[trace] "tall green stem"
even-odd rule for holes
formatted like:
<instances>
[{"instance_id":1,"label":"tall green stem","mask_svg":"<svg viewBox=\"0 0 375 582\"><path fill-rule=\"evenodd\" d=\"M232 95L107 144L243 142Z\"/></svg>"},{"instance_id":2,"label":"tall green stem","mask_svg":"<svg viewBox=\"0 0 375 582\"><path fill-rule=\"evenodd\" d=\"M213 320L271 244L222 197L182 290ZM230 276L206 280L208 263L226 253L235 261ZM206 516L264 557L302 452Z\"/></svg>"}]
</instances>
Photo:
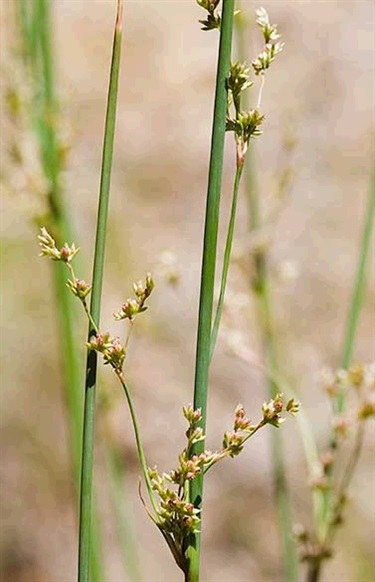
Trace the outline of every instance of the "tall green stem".
<instances>
[{"instance_id":1,"label":"tall green stem","mask_svg":"<svg viewBox=\"0 0 375 582\"><path fill-rule=\"evenodd\" d=\"M114 139L121 46L122 28L122 0L118 0L113 43L112 58L107 103L106 121L105 126L100 187L95 250L92 283L92 292L90 309L94 322L99 326L106 234ZM93 350L87 355L85 394L81 475L80 516L79 541L78 582L89 582L90 534L93 461L95 401L96 383L97 354ZM90 324L89 329L89 337L96 333Z\"/></svg>"},{"instance_id":2,"label":"tall green stem","mask_svg":"<svg viewBox=\"0 0 375 582\"><path fill-rule=\"evenodd\" d=\"M201 426L205 431L206 419L208 381L210 358L211 331L218 230L219 213L223 160L227 103L227 88L226 84L229 73L233 24L234 0L223 0L222 20L221 24L213 124L207 197L202 265L196 360L194 399L194 409L200 408L202 412ZM192 582L197 582L199 578L199 570L200 538L199 533L191 536L186 553L188 564L187 581ZM202 508L203 475L191 482L190 498L196 507ZM203 448L203 443L198 443L194 452L199 453Z\"/></svg>"}]
</instances>

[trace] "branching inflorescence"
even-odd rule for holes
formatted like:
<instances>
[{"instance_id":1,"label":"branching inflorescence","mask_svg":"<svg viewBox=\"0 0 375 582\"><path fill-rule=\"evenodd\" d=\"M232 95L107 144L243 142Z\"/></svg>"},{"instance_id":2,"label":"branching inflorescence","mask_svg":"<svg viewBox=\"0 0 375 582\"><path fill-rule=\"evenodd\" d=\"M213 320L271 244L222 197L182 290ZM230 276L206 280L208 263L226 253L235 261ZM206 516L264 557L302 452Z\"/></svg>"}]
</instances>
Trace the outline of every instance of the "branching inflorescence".
<instances>
[{"instance_id":1,"label":"branching inflorescence","mask_svg":"<svg viewBox=\"0 0 375 582\"><path fill-rule=\"evenodd\" d=\"M61 249L57 249L55 241L43 226L41 233L38 237L41 248L40 256L46 256L55 261L59 261L65 264L70 272L71 278L67 280L67 286L74 295L79 299L92 326L96 334L92 336L87 344L87 348L102 354L105 364L110 364L118 376L122 377L123 367L126 355L126 349L128 344L131 328L129 327L128 334L124 343L117 337L112 337L109 332L101 332L97 327L90 313L86 299L91 290L91 286L81 279L76 277L72 264L72 260L79 251L79 248L76 248L74 243L70 246L66 243ZM134 283L133 287L136 298L128 298L122 306L119 312L112 315L116 321L127 320L132 324L136 316L147 309L145 303L154 288L154 282L151 275L147 274L145 280Z\"/></svg>"},{"instance_id":2,"label":"branching inflorescence","mask_svg":"<svg viewBox=\"0 0 375 582\"><path fill-rule=\"evenodd\" d=\"M192 448L197 442L205 441L206 436L198 425L201 418L201 411L189 406L183 408L183 414L189 425L186 432L187 444L179 456L177 467L168 473L159 474L156 467L150 468L141 463L153 511L147 510L151 518L163 534L179 566L185 571L187 566L185 560L185 548L189 534L198 532L200 527L200 511L195 508L189 497L189 484L200 474L204 474L218 462L228 457L234 458L240 454L246 442L261 428L267 425L272 425L277 428L284 422L283 413L297 414L300 402L290 398L285 404L282 393L274 398L262 405L262 419L253 425L247 417L245 410L241 403L237 406L232 430L224 433L221 450L213 452L205 449L200 455L192 455ZM41 248L40 256L48 256L51 260L63 262L69 270L71 278L67 282L67 287L81 302L86 314L94 328L95 333L86 344L89 350L94 350L103 355L104 363L111 365L124 388L125 384L123 369L126 356L126 351L129 335L124 343L117 337L113 337L107 332L103 333L95 326L87 305L86 298L92 287L84 281L76 277L72 262L79 250L74 244L66 244L59 250L53 238L44 227L38 237ZM115 321L127 319L131 324L137 315L147 309L145 303L154 288L154 281L149 273L144 281L139 281L133 285L135 298L127 299L119 312L114 314ZM140 458L144 455L139 443ZM138 428L136 423L134 427L138 436Z\"/></svg>"},{"instance_id":3,"label":"branching inflorescence","mask_svg":"<svg viewBox=\"0 0 375 582\"><path fill-rule=\"evenodd\" d=\"M155 521L160 529L172 538L176 553L181 557L181 561L184 570L184 549L188 534L200 532L200 511L194 507L189 498L189 483L200 474L205 474L218 462L228 457L234 458L242 452L245 442L251 438L259 429L269 424L279 427L285 419L281 414L287 412L294 415L298 412L300 404L292 398L285 405L283 395L279 394L276 398L264 403L262 407L262 419L256 424L252 424L246 415L244 407L240 404L236 407L233 429L224 433L221 450L213 452L208 449L197 455L191 455L193 445L200 441L205 441L206 436L197 424L201 419L201 410L195 410L190 406L183 408L183 414L189 425L186 432L187 444L178 458L178 464L176 468L168 473L159 474L156 467L149 470L152 487L159 497L160 503Z\"/></svg>"},{"instance_id":4,"label":"branching inflorescence","mask_svg":"<svg viewBox=\"0 0 375 582\"><path fill-rule=\"evenodd\" d=\"M157 467L150 468L146 462L132 400L125 378L124 367L129 339L135 318L147 309L147 302L154 287L153 277L147 273L145 280L134 284L134 297L128 298L117 312L113 314L115 321L128 320L129 326L125 341L99 329L91 313L86 300L92 286L77 277L72 266L72 262L79 249L66 243L61 249L57 248L55 241L46 228L42 228L39 237L42 255L65 264L70 275L66 286L80 301L89 320L92 332L86 345L87 349L101 354L105 363L112 367L124 390L131 415L142 472L151 505L150 510L141 498L149 515L164 537L179 567L184 571L187 580L199 579L191 575L192 562L188 549L191 545L192 537L200 533L201 517L201 508L197 507L192 486L218 462L228 457L237 457L242 451L245 444L258 430L267 425L278 428L284 420L283 413L296 414L301 404L293 398L285 401L281 393L262 405L261 419L254 424L247 417L244 407L240 404L236 408L232 431L225 431L221 448L213 452L204 448L205 435L202 409L198 405L183 407L183 413L189 427L186 432L187 444L179 456L176 468L167 473L159 473ZM228 232L223 269L221 294L214 323L211 328L211 341L206 347L212 355L219 326L228 270L233 233L238 190L245 156L251 138L261 134L260 127L265 117L259 112L265 72L282 48L276 26L270 24L267 12L262 8L257 11L257 23L261 29L265 43L262 51L249 67L244 63L235 62L230 65L229 74L225 79L226 91L223 102L222 130L234 132L236 144L237 162L231 217ZM196 0L207 13L206 19L200 21L204 30L224 29L225 18L217 13L220 0ZM241 102L242 93L253 85L250 76L251 66L256 76L262 79L256 107L248 111L243 109ZM227 111L225 120L225 106Z\"/></svg>"}]
</instances>

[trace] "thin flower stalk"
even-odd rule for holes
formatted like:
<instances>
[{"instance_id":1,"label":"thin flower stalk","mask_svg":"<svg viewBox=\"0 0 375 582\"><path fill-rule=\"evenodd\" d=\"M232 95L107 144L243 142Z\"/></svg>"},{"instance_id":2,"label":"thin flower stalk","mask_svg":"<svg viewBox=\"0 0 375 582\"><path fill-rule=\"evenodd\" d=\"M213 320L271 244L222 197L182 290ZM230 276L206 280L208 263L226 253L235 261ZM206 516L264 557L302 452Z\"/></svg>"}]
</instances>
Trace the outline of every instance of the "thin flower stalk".
<instances>
[{"instance_id":1,"label":"thin flower stalk","mask_svg":"<svg viewBox=\"0 0 375 582\"><path fill-rule=\"evenodd\" d=\"M217 339L224 303L227 280L230 262L231 252L234 233L235 222L239 189L243 166L242 164L236 168L235 180L233 188L233 194L230 218L227 234L223 263L221 281L220 292L213 325L212 329L210 351L210 359L212 359Z\"/></svg>"}]
</instances>

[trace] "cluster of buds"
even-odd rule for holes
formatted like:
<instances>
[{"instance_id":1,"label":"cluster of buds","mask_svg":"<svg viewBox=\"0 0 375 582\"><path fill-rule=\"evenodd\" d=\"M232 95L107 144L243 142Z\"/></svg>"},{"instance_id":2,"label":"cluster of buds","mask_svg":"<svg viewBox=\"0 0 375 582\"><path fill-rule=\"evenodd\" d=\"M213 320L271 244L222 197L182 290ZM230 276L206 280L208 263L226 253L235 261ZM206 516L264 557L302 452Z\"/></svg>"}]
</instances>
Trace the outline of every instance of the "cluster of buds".
<instances>
[{"instance_id":1,"label":"cluster of buds","mask_svg":"<svg viewBox=\"0 0 375 582\"><path fill-rule=\"evenodd\" d=\"M298 414L300 407L300 402L293 398L289 400L285 406L283 399L283 394L278 393L275 398L270 400L269 402L265 402L262 406L263 418L263 424L271 424L276 427L279 427L286 419L281 417L281 413L284 411L292 415Z\"/></svg>"},{"instance_id":2,"label":"cluster of buds","mask_svg":"<svg viewBox=\"0 0 375 582\"><path fill-rule=\"evenodd\" d=\"M271 25L267 11L261 7L256 12L257 18L256 22L259 26L263 35L265 44L264 49L258 56L258 57L251 62L252 66L256 75L264 74L264 73L269 67L271 63L282 50L285 44L276 41L280 38L277 29L277 25Z\"/></svg>"},{"instance_id":3,"label":"cluster of buds","mask_svg":"<svg viewBox=\"0 0 375 582\"><path fill-rule=\"evenodd\" d=\"M164 474L160 476L156 468L150 469L149 467L148 472L152 488L158 495L160 499L160 508L158 512L157 521L159 527L165 532L172 535L178 550L182 553L182 548L183 540L191 533L198 533L200 523L199 510L191 503L168 486L170 479L169 475Z\"/></svg>"},{"instance_id":4,"label":"cluster of buds","mask_svg":"<svg viewBox=\"0 0 375 582\"><path fill-rule=\"evenodd\" d=\"M56 243L52 236L50 235L45 227L41 227L41 233L38 237L39 243L41 247L41 252L39 256L46 256L55 261L60 261L67 264L70 264L74 257L79 251L79 249L75 247L74 242L70 247L66 242L61 249L57 249Z\"/></svg>"},{"instance_id":5,"label":"cluster of buds","mask_svg":"<svg viewBox=\"0 0 375 582\"><path fill-rule=\"evenodd\" d=\"M239 112L235 118L231 118L229 114L228 114L226 122L226 131L234 131L237 147L237 161L238 165L242 165L248 148L249 142L251 137L256 137L262 134L262 131L258 127L263 123L264 115L261 115L257 109L254 109L249 111Z\"/></svg>"},{"instance_id":6,"label":"cluster of buds","mask_svg":"<svg viewBox=\"0 0 375 582\"><path fill-rule=\"evenodd\" d=\"M125 348L118 337L112 338L107 331L106 333L98 333L94 336L90 338L90 340L87 344L88 349L91 351L95 351L102 354L104 359L104 363L112 366L116 372L121 373L126 355Z\"/></svg>"},{"instance_id":7,"label":"cluster of buds","mask_svg":"<svg viewBox=\"0 0 375 582\"><path fill-rule=\"evenodd\" d=\"M220 0L197 0L197 4L202 8L207 11L207 16L205 20L198 20L203 25L202 30L208 31L220 28L221 20L221 16L215 12L219 4Z\"/></svg>"},{"instance_id":8,"label":"cluster of buds","mask_svg":"<svg viewBox=\"0 0 375 582\"><path fill-rule=\"evenodd\" d=\"M234 108L235 106L236 113L239 113L241 109L241 93L252 86L253 82L251 81L249 76L250 70L245 63L235 62L230 64L230 73L228 78L227 85L229 93L229 98L233 100Z\"/></svg>"},{"instance_id":9,"label":"cluster of buds","mask_svg":"<svg viewBox=\"0 0 375 582\"><path fill-rule=\"evenodd\" d=\"M226 130L234 132L237 148L237 167L242 167L251 137L255 137L261 135L260 125L263 123L264 117L259 111L263 84L261 87L257 107L249 111L241 110L241 93L253 85L249 77L250 69L245 63L236 62L231 64L228 82L228 100ZM263 52L251 63L256 76L268 69L275 56L282 50L283 44L275 42L279 37L276 26L270 24L268 14L264 8L260 8L257 12L257 23L261 28L265 42L265 46ZM230 113L230 109L233 102L235 112L233 116Z\"/></svg>"},{"instance_id":10,"label":"cluster of buds","mask_svg":"<svg viewBox=\"0 0 375 582\"><path fill-rule=\"evenodd\" d=\"M178 467L168 473L159 474L156 467L148 470L148 474L152 490L159 496L159 506L153 519L165 536L178 564L183 568L184 558L183 551L187 535L198 532L200 523L199 510L194 507L189 497L190 490L189 485L198 475L206 472L215 464L227 457L235 457L241 452L246 441L260 428L268 424L279 426L281 422L280 414L284 409L294 415L298 410L300 404L291 399L284 407L282 395L278 395L275 399L263 405L263 417L257 425L252 425L246 414L244 407L240 404L236 407L232 432L228 431L224 434L222 449L215 452L205 450L198 454L194 454L193 446L197 443L205 440L206 436L198 425L202 419L201 409L196 410L190 405L183 408L183 414L189 425L186 432L187 444L178 458Z\"/></svg>"},{"instance_id":11,"label":"cluster of buds","mask_svg":"<svg viewBox=\"0 0 375 582\"><path fill-rule=\"evenodd\" d=\"M179 463L177 468L169 473L170 481L182 488L185 482L193 480L196 476L202 472L202 470L212 457L211 453L206 451L198 455L193 455L189 458L186 451L184 451L178 456Z\"/></svg>"},{"instance_id":12,"label":"cluster of buds","mask_svg":"<svg viewBox=\"0 0 375 582\"><path fill-rule=\"evenodd\" d=\"M240 454L243 449L245 441L253 434L257 427L252 425L250 421L246 416L245 410L240 403L236 408L235 413L235 417L232 431L228 431L224 433L223 442L223 451L232 458Z\"/></svg>"},{"instance_id":13,"label":"cluster of buds","mask_svg":"<svg viewBox=\"0 0 375 582\"><path fill-rule=\"evenodd\" d=\"M122 306L121 311L113 314L114 318L117 320L122 320L127 319L131 322L135 316L147 309L145 303L154 288L154 282L152 276L148 273L144 282L141 280L133 284L134 294L135 292L135 298L128 298Z\"/></svg>"},{"instance_id":14,"label":"cluster of buds","mask_svg":"<svg viewBox=\"0 0 375 582\"><path fill-rule=\"evenodd\" d=\"M73 281L69 280L67 282L67 286L72 292L72 293L82 301L84 301L89 293L90 293L92 287L87 283L83 280L79 279L73 279Z\"/></svg>"},{"instance_id":15,"label":"cluster of buds","mask_svg":"<svg viewBox=\"0 0 375 582\"><path fill-rule=\"evenodd\" d=\"M84 281L75 277L74 271L71 263L76 254L80 251L73 242L70 246L66 242L59 250L54 239L49 233L45 227L41 227L41 233L38 238L41 249L40 256L48 256L51 260L63 262L67 266L72 276L72 280L68 279L67 286L75 296L79 298L84 304L87 296L91 290L91 286Z\"/></svg>"}]
</instances>

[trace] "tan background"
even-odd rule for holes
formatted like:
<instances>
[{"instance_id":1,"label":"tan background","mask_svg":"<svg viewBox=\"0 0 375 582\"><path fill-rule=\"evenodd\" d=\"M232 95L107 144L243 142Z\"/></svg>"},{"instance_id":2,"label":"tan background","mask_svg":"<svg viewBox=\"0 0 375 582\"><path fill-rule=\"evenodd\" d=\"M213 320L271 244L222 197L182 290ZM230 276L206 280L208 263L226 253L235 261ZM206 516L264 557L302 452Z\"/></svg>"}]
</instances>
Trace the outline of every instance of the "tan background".
<instances>
[{"instance_id":1,"label":"tan background","mask_svg":"<svg viewBox=\"0 0 375 582\"><path fill-rule=\"evenodd\" d=\"M218 34L201 32L197 21L203 14L193 1L125 1L123 53L103 311L103 326L119 333L110 315L130 293L132 281L156 269L161 251L174 251L181 274L181 285L173 290L159 279L149 311L138 324L130 349L128 368L149 462L169 471L184 441L181 407L192 399L197 308L206 182ZM318 375L323 365L337 366L356 261L359 236L368 191L374 124L373 40L374 10L372 1L279 1L264 3L287 44L266 82L262 111L267 115L263 136L256 143L257 178L266 210L271 206L275 181L285 158L282 135L290 126L298 144L289 162L296 176L289 197L273 230L272 263L276 271L287 260L297 264L298 278L285 284L275 279L274 291L283 371L298 390L322 444L327 433L327 401L319 388ZM0 546L3 582L74 582L76 564L76 529L69 474L68 439L65 422L49 264L38 259L32 203L8 193L5 187L2 199L2 373L1 412L2 478L2 537ZM57 75L64 127L71 146L65 178L66 192L85 263L82 276L88 280L94 233L104 111L114 12L114 1L55 0L53 7ZM272 505L268 431L262 431L238 459L222 463L207 478L203 539L202 582L282 582L274 510ZM107 417L129 473L124 490L124 507L133 523L143 582L182 580L162 539L145 514L137 495L138 468L127 408L114 378L106 368L102 374L103 389L118 394ZM324 582L367 582L374 573L374 440L372 426L352 488L353 499L346 524L339 535L339 551L322 576ZM208 427L210 448L219 446L222 433L230 426L233 408L241 400L252 418L256 418L266 391L258 369L229 355L220 337L211 377ZM111 515L101 444L103 425L99 423L96 471L104 538L108 582L125 581ZM296 507L296 521L309 522L307 477L296 422L292 420L282 429L286 439L288 466ZM359 362L373 359L374 272L372 268L360 324L355 357ZM233 140L228 136L224 178L222 234L227 220L233 167ZM252 353L259 354L253 304L250 299L244 308L247 344ZM246 241L246 204L241 200L236 236L238 249ZM2 53L6 57L12 42L11 27L3 24ZM258 54L260 37L248 32L249 59ZM236 270L231 269L231 289L247 291ZM9 1L1 0L3 23L10 23ZM250 16L259 4L247 1L241 4ZM76 324L83 344L86 324L83 317Z\"/></svg>"}]
</instances>

